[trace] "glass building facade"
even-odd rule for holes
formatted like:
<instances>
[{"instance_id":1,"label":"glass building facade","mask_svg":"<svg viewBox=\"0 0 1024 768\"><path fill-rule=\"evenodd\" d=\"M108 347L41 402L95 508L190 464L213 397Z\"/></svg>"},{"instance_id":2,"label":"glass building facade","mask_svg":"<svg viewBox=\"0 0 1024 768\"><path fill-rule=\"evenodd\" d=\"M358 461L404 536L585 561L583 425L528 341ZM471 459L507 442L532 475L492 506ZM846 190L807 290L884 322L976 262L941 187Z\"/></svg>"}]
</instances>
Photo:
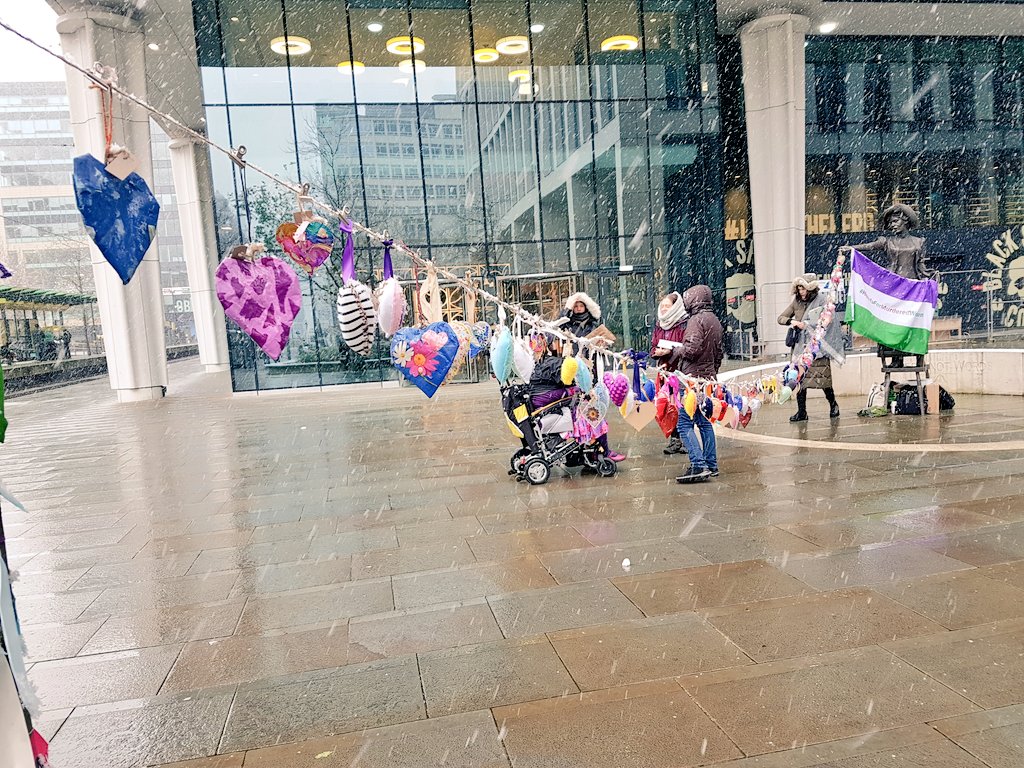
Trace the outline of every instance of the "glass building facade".
<instances>
[{"instance_id":1,"label":"glass building facade","mask_svg":"<svg viewBox=\"0 0 1024 768\"><path fill-rule=\"evenodd\" d=\"M826 271L838 244L874 240L879 213L894 202L905 203L920 214L919 234L926 238L930 265L940 271L941 315L958 317L966 333L1024 329L1024 257L1021 226L1024 222L1024 180L1022 148L1024 137L1024 38L851 38L811 37L806 46L807 163L806 168L806 257L809 270Z\"/></svg>"},{"instance_id":2,"label":"glass building facade","mask_svg":"<svg viewBox=\"0 0 1024 768\"><path fill-rule=\"evenodd\" d=\"M749 351L758 331L741 55L738 35L720 35L713 0L630 0L625 3L550 0L513 3L496 0L281 0L253 5L239 0L196 0L193 6L208 132L219 144L248 147L247 159L287 179L309 183L313 194L375 229L386 230L435 262L537 312L553 318L570 292L584 289L598 300L622 347L646 345L658 296L700 282L710 284L718 297L733 352ZM1024 42L1021 38L817 36L805 42L806 132L806 267L820 273L828 272L838 245L874 240L879 213L895 201L918 210L932 265L942 271L940 314L961 318L964 331L1024 328L1024 172ZM304 305L281 361L269 361L239 330L229 329L234 388L242 390L394 379L385 341L379 339L369 359L357 358L340 340L334 305L340 276L336 258L304 281ZM296 208L294 197L215 153L212 158L220 251L240 242L262 241L275 251L274 231ZM381 278L381 253L357 237L357 269L365 283ZM468 309L460 287L442 284L445 319L463 319ZM419 276L398 256L397 270L412 299Z\"/></svg>"},{"instance_id":3,"label":"glass building facade","mask_svg":"<svg viewBox=\"0 0 1024 768\"><path fill-rule=\"evenodd\" d=\"M445 267L551 317L572 290L586 290L600 302L608 324L626 347L646 345L658 293L696 281L724 288L721 131L714 6L712 0L636 0L613 2L447 0L329 3L298 0L254 5L238 0L201 0L194 9L209 134L221 144L248 147L247 159L284 177L310 183L313 194L375 229L388 231ZM341 342L334 310L338 273L332 265L304 278L304 304L285 355L276 363L255 352L251 340L229 330L235 389L243 390L381 380L393 377L385 342L367 359L356 358ZM212 157L220 251L240 241L260 240L275 248L273 232L295 210L295 199L217 156ZM357 239L357 269L364 282L379 279L382 254ZM457 319L467 310L460 289L442 284L446 317ZM416 276L400 256L396 267L413 292ZM271 50L268 40L289 37L292 47Z\"/></svg>"}]
</instances>

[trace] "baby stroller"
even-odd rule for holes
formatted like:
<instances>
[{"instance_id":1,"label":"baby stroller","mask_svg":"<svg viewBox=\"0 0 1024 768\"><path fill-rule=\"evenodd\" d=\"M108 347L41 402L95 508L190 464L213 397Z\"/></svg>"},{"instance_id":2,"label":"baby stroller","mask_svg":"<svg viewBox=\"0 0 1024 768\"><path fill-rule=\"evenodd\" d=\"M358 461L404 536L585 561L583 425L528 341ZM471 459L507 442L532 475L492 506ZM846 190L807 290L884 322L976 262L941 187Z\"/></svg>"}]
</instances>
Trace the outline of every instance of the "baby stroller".
<instances>
[{"instance_id":1,"label":"baby stroller","mask_svg":"<svg viewBox=\"0 0 1024 768\"><path fill-rule=\"evenodd\" d=\"M611 477L617 472L617 464L605 456L603 448L596 443L583 445L571 436L575 411L579 401L579 394L569 395L537 409L532 406L528 384L514 383L501 388L503 406L510 431L522 441L522 448L511 457L509 475L515 476L517 483L524 480L533 485L541 485L548 481L553 466L582 467L584 472L595 472L602 477Z\"/></svg>"}]
</instances>

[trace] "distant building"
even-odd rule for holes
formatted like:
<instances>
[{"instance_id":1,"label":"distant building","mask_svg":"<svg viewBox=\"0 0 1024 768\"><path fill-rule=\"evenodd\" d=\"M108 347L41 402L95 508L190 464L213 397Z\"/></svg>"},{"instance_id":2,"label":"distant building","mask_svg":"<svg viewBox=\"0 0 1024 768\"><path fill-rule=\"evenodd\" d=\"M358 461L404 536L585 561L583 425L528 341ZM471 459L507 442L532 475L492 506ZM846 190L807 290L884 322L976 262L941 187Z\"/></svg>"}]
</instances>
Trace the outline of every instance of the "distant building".
<instances>
[{"instance_id":1,"label":"distant building","mask_svg":"<svg viewBox=\"0 0 1024 768\"><path fill-rule=\"evenodd\" d=\"M65 82L30 82L26 83L0 83L0 249L0 261L14 274L0 284L83 294L95 294L88 238L76 206L71 179L74 150ZM168 345L196 343L166 136L154 123L152 146L154 171L153 190L161 205L157 244L160 257ZM85 339L82 327L99 322L85 310L69 311L63 321L75 337L75 352L101 353L96 339ZM40 327L58 326L61 316L37 318Z\"/></svg>"}]
</instances>

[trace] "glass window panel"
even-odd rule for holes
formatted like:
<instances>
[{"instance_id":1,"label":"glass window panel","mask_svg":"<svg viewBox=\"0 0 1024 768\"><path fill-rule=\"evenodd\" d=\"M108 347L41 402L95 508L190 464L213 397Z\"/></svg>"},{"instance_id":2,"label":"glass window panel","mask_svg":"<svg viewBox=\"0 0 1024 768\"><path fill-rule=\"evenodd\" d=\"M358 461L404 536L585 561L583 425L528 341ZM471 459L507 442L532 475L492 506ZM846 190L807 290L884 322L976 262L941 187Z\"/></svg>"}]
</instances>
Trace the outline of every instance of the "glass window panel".
<instances>
[{"instance_id":1,"label":"glass window panel","mask_svg":"<svg viewBox=\"0 0 1024 768\"><path fill-rule=\"evenodd\" d=\"M593 63L593 77L599 85L598 99L645 99L644 63L638 11L635 0L630 0L626 3L602 1L587 3L590 38L590 59Z\"/></svg>"},{"instance_id":2,"label":"glass window panel","mask_svg":"<svg viewBox=\"0 0 1024 768\"><path fill-rule=\"evenodd\" d=\"M995 172L1000 184L1001 219L1007 225L1024 223L1024 164L1021 151L1001 153L996 159L996 165Z\"/></svg>"},{"instance_id":3,"label":"glass window panel","mask_svg":"<svg viewBox=\"0 0 1024 768\"><path fill-rule=\"evenodd\" d=\"M355 107L346 105L297 106L296 119L299 136L299 158L301 166L301 181L310 184L310 195L324 201L337 211L347 207L353 218L372 227L376 225L367 215L364 204L363 170L360 164L358 134L366 118L358 118ZM368 267L357 262L357 268Z\"/></svg>"},{"instance_id":4,"label":"glass window panel","mask_svg":"<svg viewBox=\"0 0 1024 768\"><path fill-rule=\"evenodd\" d=\"M340 25L345 37L340 61L354 60L364 66L361 70L349 75L355 84L356 99L360 102L389 103L412 103L416 93L411 67L405 64L400 70L399 63L418 57L429 66L429 50L423 50L420 54L402 53L401 45L392 45L399 53L390 52L386 44L394 38L409 38L409 16L404 4L385 8L364 8L354 4L348 12L349 26ZM350 32L352 40L350 57L347 37Z\"/></svg>"},{"instance_id":5,"label":"glass window panel","mask_svg":"<svg viewBox=\"0 0 1024 768\"><path fill-rule=\"evenodd\" d=\"M542 0L530 3L530 39L533 50L533 64L538 100L573 100L588 99L590 95L587 68L589 52L582 3L573 0L565 1Z\"/></svg>"},{"instance_id":6,"label":"glass window panel","mask_svg":"<svg viewBox=\"0 0 1024 768\"><path fill-rule=\"evenodd\" d=\"M204 104L222 104L226 102L224 82L224 73L222 67L200 67Z\"/></svg>"},{"instance_id":7,"label":"glass window panel","mask_svg":"<svg viewBox=\"0 0 1024 768\"><path fill-rule=\"evenodd\" d=\"M488 191L487 204L488 227L490 232L501 232L512 224L526 208L532 211L536 203L536 162L533 145L533 112L531 104L515 104L481 111L481 134L484 138L482 146L484 185ZM535 236L531 229L528 240Z\"/></svg>"},{"instance_id":8,"label":"glass window panel","mask_svg":"<svg viewBox=\"0 0 1024 768\"><path fill-rule=\"evenodd\" d=\"M670 109L680 109L699 102L700 98L711 95L711 80L702 76L701 56L706 54L698 44L698 28L699 18L693 0L644 0L644 43L647 65L648 99L666 102L663 106Z\"/></svg>"},{"instance_id":9,"label":"glass window panel","mask_svg":"<svg viewBox=\"0 0 1024 768\"><path fill-rule=\"evenodd\" d=\"M363 173L366 178L365 190L368 201L367 219L376 228L385 229L409 242L425 242L428 235L421 181L424 167L430 180L438 178L438 173L444 173L432 157L421 157L419 128L415 105L377 104L362 104L358 107L360 140L363 152ZM388 131L395 126L398 131ZM429 141L424 136L424 146Z\"/></svg>"},{"instance_id":10,"label":"glass window panel","mask_svg":"<svg viewBox=\"0 0 1024 768\"><path fill-rule=\"evenodd\" d=\"M463 0L445 0L442 8L429 0L412 0L413 34L424 41L425 50L415 57L426 63L426 69L416 72L417 98L422 102L454 101L460 99L460 94L472 87L472 57L467 3Z\"/></svg>"},{"instance_id":11,"label":"glass window panel","mask_svg":"<svg viewBox=\"0 0 1024 768\"><path fill-rule=\"evenodd\" d=\"M478 98L483 101L506 102L532 98L535 79L531 63L531 45L537 45L531 38L525 4L500 0L473 0L472 6L473 22L473 43L476 53L476 71Z\"/></svg>"},{"instance_id":12,"label":"glass window panel","mask_svg":"<svg viewBox=\"0 0 1024 768\"><path fill-rule=\"evenodd\" d=\"M289 103L290 97L287 63L289 56L271 50L272 43L285 35L281 13L253 13L250 5L242 0L224 0L220 5L219 22L223 37L223 50L228 101L237 104ZM303 36L303 31L289 27L289 37ZM297 54L290 57L296 65L303 55ZM278 50L285 50L278 45Z\"/></svg>"}]
</instances>

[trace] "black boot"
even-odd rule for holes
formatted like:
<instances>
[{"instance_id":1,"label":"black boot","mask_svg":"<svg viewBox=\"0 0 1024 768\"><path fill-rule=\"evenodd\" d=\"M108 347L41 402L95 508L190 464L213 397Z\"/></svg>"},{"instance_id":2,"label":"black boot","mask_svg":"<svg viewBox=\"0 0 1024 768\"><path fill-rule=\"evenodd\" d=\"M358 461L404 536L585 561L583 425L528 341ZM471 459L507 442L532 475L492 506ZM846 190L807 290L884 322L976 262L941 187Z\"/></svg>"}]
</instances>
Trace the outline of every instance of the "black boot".
<instances>
[{"instance_id":1,"label":"black boot","mask_svg":"<svg viewBox=\"0 0 1024 768\"><path fill-rule=\"evenodd\" d=\"M806 390L801 389L797 393L797 398L798 410L794 415L790 417L790 422L800 422L809 420L806 408L807 394Z\"/></svg>"},{"instance_id":2,"label":"black boot","mask_svg":"<svg viewBox=\"0 0 1024 768\"><path fill-rule=\"evenodd\" d=\"M663 453L667 455L678 454L685 452L681 439L677 435L672 435L667 446L663 449Z\"/></svg>"},{"instance_id":3,"label":"black boot","mask_svg":"<svg viewBox=\"0 0 1024 768\"><path fill-rule=\"evenodd\" d=\"M830 407L830 419L836 419L840 417L840 412L837 400L836 399L834 391L831 387L823 390Z\"/></svg>"}]
</instances>

